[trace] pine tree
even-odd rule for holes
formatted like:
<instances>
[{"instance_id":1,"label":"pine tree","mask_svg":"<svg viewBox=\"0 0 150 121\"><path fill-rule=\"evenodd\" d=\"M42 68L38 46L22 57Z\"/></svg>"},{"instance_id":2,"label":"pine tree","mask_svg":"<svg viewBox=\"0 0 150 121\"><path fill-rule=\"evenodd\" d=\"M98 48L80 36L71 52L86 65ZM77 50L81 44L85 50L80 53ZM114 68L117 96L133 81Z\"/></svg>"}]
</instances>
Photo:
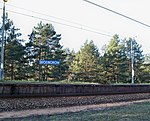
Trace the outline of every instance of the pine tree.
<instances>
[{"instance_id":1,"label":"pine tree","mask_svg":"<svg viewBox=\"0 0 150 121\"><path fill-rule=\"evenodd\" d=\"M114 36L111 40L108 46L107 47L103 57L102 58L103 71L102 74L103 80L105 80L105 82L110 83L116 83L125 82L126 80L127 72L126 74L127 68L127 60L125 52L125 49L123 44L121 44L121 40L120 40L118 35L114 35Z\"/></svg>"},{"instance_id":2,"label":"pine tree","mask_svg":"<svg viewBox=\"0 0 150 121\"><path fill-rule=\"evenodd\" d=\"M142 75L141 82L144 83L150 83L150 63L144 63L141 68L142 68Z\"/></svg>"},{"instance_id":3,"label":"pine tree","mask_svg":"<svg viewBox=\"0 0 150 121\"><path fill-rule=\"evenodd\" d=\"M141 68L143 69L142 73L142 77L141 82L144 83L150 83L150 54L145 54L144 57L144 62Z\"/></svg>"},{"instance_id":4,"label":"pine tree","mask_svg":"<svg viewBox=\"0 0 150 121\"><path fill-rule=\"evenodd\" d=\"M93 41L90 41L89 44L87 40L86 42L82 48L80 50L75 56L75 58L71 65L72 74L74 75L74 80L85 81L95 82L99 82L100 77L99 76L99 67L100 59L100 55L97 48L94 44Z\"/></svg>"},{"instance_id":5,"label":"pine tree","mask_svg":"<svg viewBox=\"0 0 150 121\"><path fill-rule=\"evenodd\" d=\"M128 69L129 76L128 81L131 82L131 69L132 71L131 64L131 55L132 57L131 52L131 45L132 45L133 53L134 63L133 61L134 65L134 74L135 82L141 82L142 75L142 71L143 71L141 67L142 67L144 61L144 57L143 52L141 49L141 46L137 43L135 39L129 38L129 40L126 40L126 53L128 60L128 65L129 71ZM130 43L132 42L132 44Z\"/></svg>"},{"instance_id":6,"label":"pine tree","mask_svg":"<svg viewBox=\"0 0 150 121\"><path fill-rule=\"evenodd\" d=\"M20 77L23 73L22 65L20 65L22 60L23 60L24 54L24 46L22 44L23 40L21 38L20 40L21 33L17 32L20 30L18 29L16 29L13 23L13 21L12 21L8 18L8 14L6 14L5 19L5 28L4 32L5 34L4 41L5 45L4 56L4 61L5 59L4 63L5 79L9 79L14 80L14 79L18 79L22 78Z\"/></svg>"},{"instance_id":7,"label":"pine tree","mask_svg":"<svg viewBox=\"0 0 150 121\"><path fill-rule=\"evenodd\" d=\"M34 79L42 81L42 80L55 79L62 79L65 72L65 63L64 61L65 59L63 47L60 45L61 35L56 33L53 26L50 24L43 24L41 21L33 30L31 34L29 39L30 39L29 43L25 44L27 45L27 52L30 52L27 56L28 59L30 64L28 64L30 68L31 66L35 69L32 70L35 70L34 77L39 77ZM39 64L39 60L56 60L60 61L60 65L55 66L49 65L41 65Z\"/></svg>"}]
</instances>

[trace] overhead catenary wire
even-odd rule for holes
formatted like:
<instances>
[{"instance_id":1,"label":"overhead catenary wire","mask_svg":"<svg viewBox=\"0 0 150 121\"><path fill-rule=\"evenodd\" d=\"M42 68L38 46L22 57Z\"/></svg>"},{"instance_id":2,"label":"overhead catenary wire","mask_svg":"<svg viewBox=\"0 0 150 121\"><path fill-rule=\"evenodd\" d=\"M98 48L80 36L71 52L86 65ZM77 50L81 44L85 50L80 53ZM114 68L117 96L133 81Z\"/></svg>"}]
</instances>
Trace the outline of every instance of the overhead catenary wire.
<instances>
[{"instance_id":1,"label":"overhead catenary wire","mask_svg":"<svg viewBox=\"0 0 150 121\"><path fill-rule=\"evenodd\" d=\"M28 9L16 6L9 4L8 5L10 6L24 10L30 12L41 15L49 17L56 19L61 20L65 22L66 22L77 25L91 29L97 30L97 29L90 26L84 25L80 23L73 21L65 19L62 19L62 18L50 15L39 12ZM107 32L105 33L109 33L111 32Z\"/></svg>"},{"instance_id":2,"label":"overhead catenary wire","mask_svg":"<svg viewBox=\"0 0 150 121\"><path fill-rule=\"evenodd\" d=\"M105 36L112 37L112 35L111 35L97 31L93 30L87 29L83 27L76 26L64 23L56 21L55 21L48 19L44 18L31 15L23 13L10 10L6 10L6 11L21 15L34 18L37 19L38 19L46 21L50 21L50 22L62 25L70 27L77 29L78 29L90 32L98 34ZM2 9L1 7L0 9Z\"/></svg>"},{"instance_id":3,"label":"overhead catenary wire","mask_svg":"<svg viewBox=\"0 0 150 121\"><path fill-rule=\"evenodd\" d=\"M64 25L70 27L77 28L75 29L80 29L91 32L99 34L106 36L113 37L109 34L106 34L106 32L104 33L103 31L103 33L98 30L95 29L97 28L90 27L76 22L68 20L53 16L45 14L38 12L28 9L20 7L14 5L8 4L9 6L17 8L30 12L41 15L53 18L64 21L65 22L71 23L69 24L67 24L62 22L58 22L48 19L47 19L40 17L34 16L27 14L25 14L23 13L10 10L8 10L6 11L12 12L18 14L19 14L30 17L43 20L48 21L50 21L54 23ZM119 15L126 18L138 23L148 27L150 27L150 25L144 23L132 18L127 16L115 11L100 5L95 3L88 0L82 0L86 2L87 2L96 6L104 9ZM75 24L76 25L69 25L71 24ZM79 26L74 26L77 25ZM0 3L2 3L1 1ZM89 29L86 29L87 28Z\"/></svg>"},{"instance_id":4,"label":"overhead catenary wire","mask_svg":"<svg viewBox=\"0 0 150 121\"><path fill-rule=\"evenodd\" d=\"M9 4L6 4L9 6L20 9L30 12L35 13L41 15L42 15L53 18L60 20L63 20L65 22L69 22L69 23L78 25L89 28L90 29L97 29L86 25L85 25L72 21L64 19L54 16L46 14L39 12L24 8ZM84 1L97 6L98 7L100 7L104 9L119 15L126 18L138 23L148 27L150 27L150 25L144 23L132 18L127 16L115 11L105 7L97 4L88 0L82 0ZM1 1L0 3L2 3Z\"/></svg>"},{"instance_id":5,"label":"overhead catenary wire","mask_svg":"<svg viewBox=\"0 0 150 121\"><path fill-rule=\"evenodd\" d=\"M103 32L95 28L84 25L73 21L68 20L53 16L49 15L39 12L34 11L29 9L24 8L9 4L6 4L9 6L24 10L30 12L41 15L53 18L64 21L64 22L68 22L67 24L62 22L55 21L53 20L47 19L40 17L35 16L23 13L10 10L7 10L7 11L18 14L34 18L43 20L48 21L50 21L54 23L59 24L70 27L83 30L86 31L88 31L94 33L100 34L106 36L112 37L112 35L109 35L112 33L108 32ZM144 23L139 21L127 16L115 11L110 9L97 4L88 0L82 0L84 1L97 6L114 13L120 15L136 22L146 26L149 27L150 27L150 25L148 25ZM1 1L0 3L2 3ZM75 25L72 25L73 24ZM76 25L78 26L75 26Z\"/></svg>"},{"instance_id":6,"label":"overhead catenary wire","mask_svg":"<svg viewBox=\"0 0 150 121\"><path fill-rule=\"evenodd\" d=\"M112 33L108 32L104 32L106 33L99 32L101 31L97 29L89 26L85 25L72 21L64 19L54 16L53 16L39 12L28 9L22 7L14 6L16 5L6 4L9 6L20 9L30 12L41 15L49 17L60 20L62 20L62 21L70 23L70 24L67 24L65 23L53 21L49 19L48 21L50 21L54 23L61 24L65 25L66 26L72 27L77 29L81 29L86 31L86 30L94 33L101 34L105 36L105 35L111 37L109 36L113 37L110 35ZM126 18L138 23L148 27L150 27L150 25L148 25L144 23L132 18L127 16L115 11L105 7L97 4L88 0L82 0L84 1L94 5L98 7L100 7L104 9L119 15ZM8 11L13 12L17 14L24 14L26 16L35 18L40 19L44 20L43 19L47 21L47 19L40 17L33 16L26 14L13 11L8 10ZM74 24L80 26L82 27L73 26L75 25L69 25L71 24ZM85 27L87 28L89 29L85 29ZM1 1L0 3L2 3Z\"/></svg>"},{"instance_id":7,"label":"overhead catenary wire","mask_svg":"<svg viewBox=\"0 0 150 121\"><path fill-rule=\"evenodd\" d=\"M54 16L46 14L39 12L24 8L9 4L6 4L9 6L20 9L30 12L41 15L52 18L63 21L69 23L69 24L64 23L60 22L57 22L53 20L42 18L43 17L31 16L31 15L18 12L10 10L8 10L6 11L12 12L17 14L21 14L25 16L31 17L44 20L53 22L54 23L55 23L71 27L78 29L83 29L81 30L88 31L93 33L100 34L106 36L112 37L113 36L109 34L113 34L112 33L101 30L100 30L96 28L81 24L82 23L78 23L70 20L64 19ZM70 24L74 24L75 25L70 25ZM1 1L0 3L2 3ZM76 25L78 26L75 26Z\"/></svg>"},{"instance_id":8,"label":"overhead catenary wire","mask_svg":"<svg viewBox=\"0 0 150 121\"><path fill-rule=\"evenodd\" d=\"M7 6L9 6L20 9L30 12L41 15L53 18L65 21L66 22L72 23L74 24L83 25L76 22L64 19L54 16L46 14L39 12L28 9L16 6L15 5L7 4ZM0 3L2 3L1 1Z\"/></svg>"},{"instance_id":9,"label":"overhead catenary wire","mask_svg":"<svg viewBox=\"0 0 150 121\"><path fill-rule=\"evenodd\" d=\"M146 26L146 27L150 27L150 25L144 23L135 19L120 13L105 7L95 3L88 0L82 0L84 1L91 4L104 9L111 12L121 16L128 19L140 24Z\"/></svg>"},{"instance_id":10,"label":"overhead catenary wire","mask_svg":"<svg viewBox=\"0 0 150 121\"><path fill-rule=\"evenodd\" d=\"M41 15L42 15L53 18L57 19L62 20L65 22L69 22L69 23L78 25L84 27L91 29L95 29L97 28L90 27L76 22L68 20L53 16L49 15L39 12L34 11L29 9L24 8L9 4L6 5L17 8L30 12L35 13ZM127 16L115 11L100 5L95 3L88 0L83 0L83 1L87 2L96 6L104 9L119 15L126 18L138 23L148 27L150 27L150 25L144 23L132 18ZM1 1L0 3L2 3Z\"/></svg>"}]
</instances>

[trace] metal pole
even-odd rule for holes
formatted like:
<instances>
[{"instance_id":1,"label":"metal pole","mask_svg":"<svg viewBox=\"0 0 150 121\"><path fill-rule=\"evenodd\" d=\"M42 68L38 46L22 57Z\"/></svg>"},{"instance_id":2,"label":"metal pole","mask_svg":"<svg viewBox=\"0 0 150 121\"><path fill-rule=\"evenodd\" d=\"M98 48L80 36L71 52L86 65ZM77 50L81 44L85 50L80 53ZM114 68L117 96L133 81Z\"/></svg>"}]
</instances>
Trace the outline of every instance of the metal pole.
<instances>
[{"instance_id":1,"label":"metal pole","mask_svg":"<svg viewBox=\"0 0 150 121\"><path fill-rule=\"evenodd\" d=\"M131 41L131 63L132 75L132 84L134 84L134 59L133 46L132 39Z\"/></svg>"},{"instance_id":2,"label":"metal pole","mask_svg":"<svg viewBox=\"0 0 150 121\"><path fill-rule=\"evenodd\" d=\"M3 8L3 19L2 32L2 36L1 49L1 67L0 65L1 69L1 80L4 80L4 37L5 23L5 3L4 1Z\"/></svg>"}]
</instances>

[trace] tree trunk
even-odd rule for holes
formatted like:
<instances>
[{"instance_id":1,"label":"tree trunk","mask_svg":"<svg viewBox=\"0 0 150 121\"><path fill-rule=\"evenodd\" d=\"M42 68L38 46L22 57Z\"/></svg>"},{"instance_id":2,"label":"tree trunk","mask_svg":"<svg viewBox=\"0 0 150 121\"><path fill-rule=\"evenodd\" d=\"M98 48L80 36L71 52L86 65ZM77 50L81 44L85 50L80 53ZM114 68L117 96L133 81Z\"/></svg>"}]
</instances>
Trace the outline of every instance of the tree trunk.
<instances>
[{"instance_id":1,"label":"tree trunk","mask_svg":"<svg viewBox=\"0 0 150 121\"><path fill-rule=\"evenodd\" d=\"M14 61L12 59L11 64L11 80L14 80Z\"/></svg>"}]
</instances>

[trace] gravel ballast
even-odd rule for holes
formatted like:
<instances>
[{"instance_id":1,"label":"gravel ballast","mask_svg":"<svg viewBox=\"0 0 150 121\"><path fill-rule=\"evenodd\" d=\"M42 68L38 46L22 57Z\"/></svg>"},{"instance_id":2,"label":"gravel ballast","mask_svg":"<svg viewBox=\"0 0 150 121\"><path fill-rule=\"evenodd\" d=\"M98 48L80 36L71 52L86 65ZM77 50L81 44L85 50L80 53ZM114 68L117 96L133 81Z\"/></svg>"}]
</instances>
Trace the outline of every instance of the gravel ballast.
<instances>
[{"instance_id":1,"label":"gravel ballast","mask_svg":"<svg viewBox=\"0 0 150 121\"><path fill-rule=\"evenodd\" d=\"M19 98L0 98L0 112L13 111L28 110L33 109L37 109L54 108L66 107L75 106L98 104L111 103L117 102L130 101L131 101L147 99L150 99L150 93L142 93L138 94L132 94L110 95L106 95L88 96L82 96L64 97L37 97Z\"/></svg>"}]
</instances>

